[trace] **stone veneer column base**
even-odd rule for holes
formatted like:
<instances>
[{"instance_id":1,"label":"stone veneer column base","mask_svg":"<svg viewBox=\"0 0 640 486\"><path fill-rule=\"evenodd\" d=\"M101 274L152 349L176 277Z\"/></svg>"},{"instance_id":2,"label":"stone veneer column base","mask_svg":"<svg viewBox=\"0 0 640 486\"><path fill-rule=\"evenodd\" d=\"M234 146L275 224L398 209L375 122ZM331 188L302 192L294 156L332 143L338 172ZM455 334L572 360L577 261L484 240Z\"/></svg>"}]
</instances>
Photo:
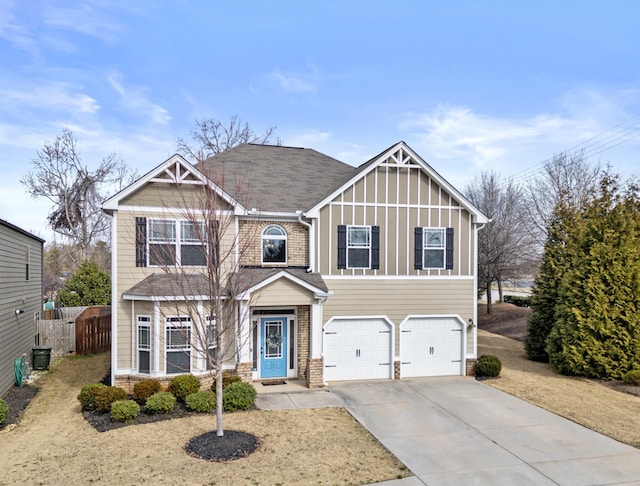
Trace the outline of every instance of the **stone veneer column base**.
<instances>
[{"instance_id":1,"label":"stone veneer column base","mask_svg":"<svg viewBox=\"0 0 640 486\"><path fill-rule=\"evenodd\" d=\"M399 361L394 361L394 379L397 380L401 379L401 362Z\"/></svg>"},{"instance_id":2,"label":"stone veneer column base","mask_svg":"<svg viewBox=\"0 0 640 486\"><path fill-rule=\"evenodd\" d=\"M252 380L253 370L253 364L250 362L243 363L236 363L236 374L241 377L242 381L246 383L252 383L253 379Z\"/></svg>"},{"instance_id":3,"label":"stone veneer column base","mask_svg":"<svg viewBox=\"0 0 640 486\"><path fill-rule=\"evenodd\" d=\"M476 359L469 359L469 357L466 361L466 376L474 376L475 374Z\"/></svg>"},{"instance_id":4,"label":"stone veneer column base","mask_svg":"<svg viewBox=\"0 0 640 486\"><path fill-rule=\"evenodd\" d=\"M314 359L310 357L308 361L307 372L307 388L319 388L324 386L323 373L323 369L324 367L322 358Z\"/></svg>"}]
</instances>

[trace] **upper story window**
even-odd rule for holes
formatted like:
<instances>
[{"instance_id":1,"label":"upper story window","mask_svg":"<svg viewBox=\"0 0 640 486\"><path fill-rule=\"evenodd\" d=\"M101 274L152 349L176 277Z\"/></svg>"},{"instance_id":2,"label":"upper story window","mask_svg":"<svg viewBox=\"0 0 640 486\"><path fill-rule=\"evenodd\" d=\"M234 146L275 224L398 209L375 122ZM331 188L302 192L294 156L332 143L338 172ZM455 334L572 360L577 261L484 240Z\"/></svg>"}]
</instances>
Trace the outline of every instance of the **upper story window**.
<instances>
[{"instance_id":1,"label":"upper story window","mask_svg":"<svg viewBox=\"0 0 640 486\"><path fill-rule=\"evenodd\" d=\"M144 251L148 256L149 266L206 266L206 234L202 223L182 220L160 219L149 219L148 224L148 248L142 248L138 239L143 231L137 230L137 248L136 263L140 267L141 260L139 252ZM145 218L138 218L139 221ZM138 221L138 225L142 224Z\"/></svg>"},{"instance_id":2,"label":"upper story window","mask_svg":"<svg viewBox=\"0 0 640 486\"><path fill-rule=\"evenodd\" d=\"M379 226L338 225L338 269L379 269Z\"/></svg>"},{"instance_id":3,"label":"upper story window","mask_svg":"<svg viewBox=\"0 0 640 486\"><path fill-rule=\"evenodd\" d=\"M30 279L30 271L31 249L28 245L25 249L25 280L29 281Z\"/></svg>"},{"instance_id":4,"label":"upper story window","mask_svg":"<svg viewBox=\"0 0 640 486\"><path fill-rule=\"evenodd\" d=\"M287 263L287 234L282 226L273 224L266 227L262 233L262 263Z\"/></svg>"},{"instance_id":5,"label":"upper story window","mask_svg":"<svg viewBox=\"0 0 640 486\"><path fill-rule=\"evenodd\" d=\"M453 269L454 232L453 228L416 227L415 230L415 269Z\"/></svg>"}]
</instances>

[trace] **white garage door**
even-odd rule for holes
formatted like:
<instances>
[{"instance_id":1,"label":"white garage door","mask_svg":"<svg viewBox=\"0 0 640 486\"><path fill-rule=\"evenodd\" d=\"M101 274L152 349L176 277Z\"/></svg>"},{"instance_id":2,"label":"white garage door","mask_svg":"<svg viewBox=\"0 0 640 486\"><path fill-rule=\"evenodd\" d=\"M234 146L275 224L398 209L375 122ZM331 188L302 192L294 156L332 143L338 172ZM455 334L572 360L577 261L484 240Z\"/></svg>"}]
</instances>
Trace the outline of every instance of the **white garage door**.
<instances>
[{"instance_id":1,"label":"white garage door","mask_svg":"<svg viewBox=\"0 0 640 486\"><path fill-rule=\"evenodd\" d=\"M401 371L401 378L427 376L437 376L458 375L462 374L463 333L460 321L452 317L418 317L409 319L401 326L400 339Z\"/></svg>"},{"instance_id":2,"label":"white garage door","mask_svg":"<svg viewBox=\"0 0 640 486\"><path fill-rule=\"evenodd\" d=\"M390 378L392 369L391 350L391 326L383 319L375 318L370 319L345 319L333 320L325 327L323 347L324 363L324 381L354 380Z\"/></svg>"}]
</instances>

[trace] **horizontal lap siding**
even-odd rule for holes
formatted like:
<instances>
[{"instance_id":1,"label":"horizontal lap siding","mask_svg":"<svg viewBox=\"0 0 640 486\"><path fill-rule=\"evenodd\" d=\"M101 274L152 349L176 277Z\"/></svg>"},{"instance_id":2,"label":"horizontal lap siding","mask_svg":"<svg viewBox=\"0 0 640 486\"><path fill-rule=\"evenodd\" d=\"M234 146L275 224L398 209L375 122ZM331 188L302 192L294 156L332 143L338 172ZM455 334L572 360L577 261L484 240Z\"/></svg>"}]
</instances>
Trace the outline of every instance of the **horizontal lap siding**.
<instances>
[{"instance_id":1,"label":"horizontal lap siding","mask_svg":"<svg viewBox=\"0 0 640 486\"><path fill-rule=\"evenodd\" d=\"M16 359L24 354L31 362L31 351L35 343L36 328L33 314L42 309L42 243L22 233L4 225L0 225L0 397L14 384L14 364ZM30 279L26 280L26 247L30 248ZM25 312L15 315L16 308Z\"/></svg>"},{"instance_id":2,"label":"horizontal lap siding","mask_svg":"<svg viewBox=\"0 0 640 486\"><path fill-rule=\"evenodd\" d=\"M325 276L326 282L333 294L323 305L323 321L327 322L334 317L357 316L385 316L395 324L397 334L400 323L409 315L459 315L465 323L473 317L473 293L474 285L472 279L379 279L368 279L330 278ZM473 337L467 342L467 353L473 353ZM396 354L399 341L396 335Z\"/></svg>"}]
</instances>

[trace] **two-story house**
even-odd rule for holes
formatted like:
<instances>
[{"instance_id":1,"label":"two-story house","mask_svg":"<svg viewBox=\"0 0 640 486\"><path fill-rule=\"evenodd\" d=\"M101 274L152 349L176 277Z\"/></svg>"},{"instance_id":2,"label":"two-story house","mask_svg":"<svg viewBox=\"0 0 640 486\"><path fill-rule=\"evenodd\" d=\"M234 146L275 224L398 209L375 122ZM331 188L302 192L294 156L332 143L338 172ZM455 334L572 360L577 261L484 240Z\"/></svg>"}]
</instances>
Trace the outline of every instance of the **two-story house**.
<instances>
[{"instance_id":1,"label":"two-story house","mask_svg":"<svg viewBox=\"0 0 640 486\"><path fill-rule=\"evenodd\" d=\"M194 166L176 154L104 203L103 209L112 216L113 288L112 382L123 387L149 377L164 379L183 372L209 376L207 361L189 340L197 330L206 334L216 320L206 311L211 294L205 271L206 256L239 245L228 279L240 286L224 298L234 299L237 306L235 330L228 339L236 348L232 358L225 360L225 371L238 374L246 381L286 378L306 380L308 387L319 387L331 381L467 374L476 359L477 233L488 219L408 146L401 141L357 168L313 150L280 146L242 144ZM230 222L216 243L194 238L198 225L191 216L202 210L197 194L206 187L216 195L216 214ZM203 316L181 315L180 305L195 302Z\"/></svg>"}]
</instances>

